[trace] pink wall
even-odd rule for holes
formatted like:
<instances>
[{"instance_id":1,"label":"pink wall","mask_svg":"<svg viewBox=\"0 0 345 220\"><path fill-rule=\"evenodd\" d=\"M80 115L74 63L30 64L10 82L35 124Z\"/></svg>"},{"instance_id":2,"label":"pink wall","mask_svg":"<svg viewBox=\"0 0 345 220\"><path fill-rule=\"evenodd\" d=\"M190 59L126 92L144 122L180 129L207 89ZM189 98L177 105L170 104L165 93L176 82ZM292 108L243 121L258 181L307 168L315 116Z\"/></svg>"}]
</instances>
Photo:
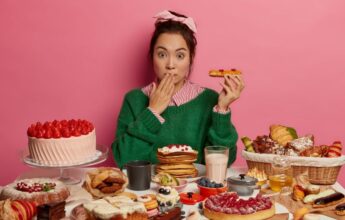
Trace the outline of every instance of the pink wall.
<instances>
[{"instance_id":1,"label":"pink wall","mask_svg":"<svg viewBox=\"0 0 345 220\"><path fill-rule=\"evenodd\" d=\"M130 88L146 85L151 74L146 57L149 39L153 26L152 15L163 9L171 9L193 16L197 22L199 42L192 80L203 85L219 90L218 80L207 76L208 70L212 68L237 68L243 70L246 83L246 88L241 98L233 107L233 120L238 129L240 136L247 135L253 138L257 135L267 134L269 125L273 123L281 123L295 127L300 135L310 133L315 135L317 144L329 144L338 139L345 143L344 131L345 93L345 2L341 0L328 1L314 0L296 1L278 1L274 0L260 1L214 1L207 3L198 0L184 1L139 1L92 1L88 0L30 1L1 0L0 5L0 94L1 101L0 116L0 158L0 185L10 182L21 172L28 169L20 160L19 152L27 146L26 128L33 122L57 119L84 118L94 122L97 129L98 143L110 145L114 137L116 122L123 96ZM236 164L244 164L244 160L239 155ZM345 186L345 178L341 177L341 182ZM112 158L106 162L112 165Z\"/></svg>"}]
</instances>

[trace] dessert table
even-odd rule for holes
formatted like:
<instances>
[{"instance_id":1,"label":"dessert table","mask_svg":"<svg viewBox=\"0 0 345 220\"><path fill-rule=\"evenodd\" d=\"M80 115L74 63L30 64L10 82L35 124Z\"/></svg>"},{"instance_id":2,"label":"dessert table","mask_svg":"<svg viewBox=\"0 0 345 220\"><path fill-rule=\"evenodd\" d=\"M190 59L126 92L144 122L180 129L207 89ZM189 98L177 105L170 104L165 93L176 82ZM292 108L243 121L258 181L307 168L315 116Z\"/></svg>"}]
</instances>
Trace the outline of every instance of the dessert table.
<instances>
[{"instance_id":1,"label":"dessert table","mask_svg":"<svg viewBox=\"0 0 345 220\"><path fill-rule=\"evenodd\" d=\"M86 171L93 168L82 168L68 169L69 175L81 179L81 183L73 185L68 185L71 194L66 203L66 211L67 217L73 208L78 205L92 200L92 196L85 190L81 186L85 176ZM53 169L31 168L30 170L24 173L20 174L17 178L17 180L21 179L39 177L54 177L59 176L59 169ZM227 177L237 175L241 173L245 173L248 168L242 167L232 167L227 170ZM126 191L134 193L138 195L142 195L150 193L156 193L157 184L152 182L151 183L151 187L149 190L141 191L133 191L126 188ZM193 182L190 182L183 191L186 192L198 192L197 184ZM198 204L194 205L184 205L182 210L187 214L192 210L198 210ZM288 210L282 205L276 202L276 214L283 213L288 213ZM345 189L337 182L332 186L335 190L345 194ZM333 219L325 216L322 216L321 220ZM252 196L254 196L259 192L256 189ZM289 213L289 219L293 219L292 215L293 214ZM242 196L240 197L245 199L249 197ZM208 219L203 217L202 219Z\"/></svg>"}]
</instances>

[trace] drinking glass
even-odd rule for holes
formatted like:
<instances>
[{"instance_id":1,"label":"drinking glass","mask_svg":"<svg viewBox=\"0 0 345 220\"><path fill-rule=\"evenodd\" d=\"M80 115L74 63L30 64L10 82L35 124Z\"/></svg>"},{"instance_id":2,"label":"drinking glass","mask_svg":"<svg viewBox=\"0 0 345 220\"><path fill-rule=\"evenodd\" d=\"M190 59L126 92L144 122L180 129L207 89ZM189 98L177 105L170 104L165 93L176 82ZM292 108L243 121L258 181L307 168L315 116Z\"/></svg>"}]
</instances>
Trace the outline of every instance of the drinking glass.
<instances>
[{"instance_id":1,"label":"drinking glass","mask_svg":"<svg viewBox=\"0 0 345 220\"><path fill-rule=\"evenodd\" d=\"M203 150L205 151L206 171L206 177L210 179L211 181L215 181L217 183L225 183L226 179L227 167L229 155L229 150L227 147L221 146L208 146Z\"/></svg>"}]
</instances>

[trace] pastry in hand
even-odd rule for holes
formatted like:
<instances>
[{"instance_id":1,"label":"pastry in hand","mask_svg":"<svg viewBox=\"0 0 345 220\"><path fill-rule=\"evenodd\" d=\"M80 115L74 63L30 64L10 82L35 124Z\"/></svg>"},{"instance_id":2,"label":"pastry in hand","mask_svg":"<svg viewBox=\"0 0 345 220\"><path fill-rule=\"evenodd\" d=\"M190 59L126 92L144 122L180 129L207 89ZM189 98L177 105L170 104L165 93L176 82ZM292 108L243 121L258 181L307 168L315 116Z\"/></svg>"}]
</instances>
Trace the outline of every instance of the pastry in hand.
<instances>
[{"instance_id":1,"label":"pastry in hand","mask_svg":"<svg viewBox=\"0 0 345 220\"><path fill-rule=\"evenodd\" d=\"M217 70L210 70L209 72L209 76L216 77L222 77L226 75L241 75L241 71L240 71L236 69L224 70L226 69L219 69Z\"/></svg>"}]
</instances>

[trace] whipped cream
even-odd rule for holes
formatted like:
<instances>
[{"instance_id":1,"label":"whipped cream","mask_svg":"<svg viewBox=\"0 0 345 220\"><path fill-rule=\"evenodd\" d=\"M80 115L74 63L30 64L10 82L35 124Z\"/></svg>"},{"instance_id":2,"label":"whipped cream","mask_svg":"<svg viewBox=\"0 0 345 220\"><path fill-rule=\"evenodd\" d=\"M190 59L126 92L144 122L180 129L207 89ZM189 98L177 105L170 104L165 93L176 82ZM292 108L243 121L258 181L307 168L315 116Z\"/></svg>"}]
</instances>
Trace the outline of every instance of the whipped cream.
<instances>
[{"instance_id":1,"label":"whipped cream","mask_svg":"<svg viewBox=\"0 0 345 220\"><path fill-rule=\"evenodd\" d=\"M162 148L158 149L161 152L165 153L182 152L194 152L194 151L191 146L185 145L169 145L167 146L166 146Z\"/></svg>"},{"instance_id":2,"label":"whipped cream","mask_svg":"<svg viewBox=\"0 0 345 220\"><path fill-rule=\"evenodd\" d=\"M177 193L176 189L167 186L165 187L160 187L166 190L170 190L170 192L171 193L167 194L158 193L156 197L158 202L161 203L165 203L170 201L172 205L172 206L176 204L179 200L180 199L179 196L178 191Z\"/></svg>"}]
</instances>

